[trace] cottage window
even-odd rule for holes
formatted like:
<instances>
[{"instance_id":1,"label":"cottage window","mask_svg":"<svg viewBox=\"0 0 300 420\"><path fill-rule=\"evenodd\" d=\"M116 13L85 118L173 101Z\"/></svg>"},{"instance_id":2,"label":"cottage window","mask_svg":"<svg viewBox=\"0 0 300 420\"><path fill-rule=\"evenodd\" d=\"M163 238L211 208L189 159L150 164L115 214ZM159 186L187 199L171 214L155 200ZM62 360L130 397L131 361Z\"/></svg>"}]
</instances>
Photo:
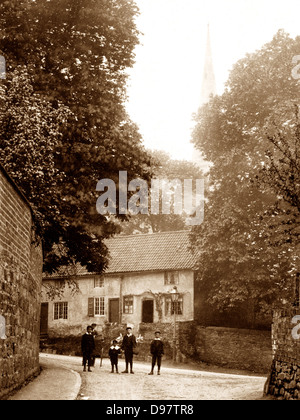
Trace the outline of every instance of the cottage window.
<instances>
[{"instance_id":1,"label":"cottage window","mask_svg":"<svg viewBox=\"0 0 300 420\"><path fill-rule=\"evenodd\" d=\"M99 277L95 277L94 280L94 288L103 288L104 286L104 277L102 276L97 276Z\"/></svg>"},{"instance_id":2,"label":"cottage window","mask_svg":"<svg viewBox=\"0 0 300 420\"><path fill-rule=\"evenodd\" d=\"M105 312L105 306L104 297L98 297L100 298L95 298L95 316L104 316Z\"/></svg>"},{"instance_id":3,"label":"cottage window","mask_svg":"<svg viewBox=\"0 0 300 420\"><path fill-rule=\"evenodd\" d=\"M54 304L54 320L64 319L68 319L68 303L66 302L57 302L55 303Z\"/></svg>"},{"instance_id":4,"label":"cottage window","mask_svg":"<svg viewBox=\"0 0 300 420\"><path fill-rule=\"evenodd\" d=\"M105 314L105 301L104 297L100 297L96 298L89 298L88 301L88 315L89 317L100 316L104 316Z\"/></svg>"},{"instance_id":5,"label":"cottage window","mask_svg":"<svg viewBox=\"0 0 300 420\"><path fill-rule=\"evenodd\" d=\"M124 297L124 313L127 314L133 314L133 296L126 296L128 297Z\"/></svg>"},{"instance_id":6,"label":"cottage window","mask_svg":"<svg viewBox=\"0 0 300 420\"><path fill-rule=\"evenodd\" d=\"M177 272L165 272L164 276L165 284L166 285L178 285L179 283L179 273Z\"/></svg>"},{"instance_id":7,"label":"cottage window","mask_svg":"<svg viewBox=\"0 0 300 420\"><path fill-rule=\"evenodd\" d=\"M181 296L179 297L178 302L172 302L171 296L170 298L169 296L165 298L165 315L167 316L174 315L175 311L176 313L176 315L182 315L183 313L183 297Z\"/></svg>"}]
</instances>

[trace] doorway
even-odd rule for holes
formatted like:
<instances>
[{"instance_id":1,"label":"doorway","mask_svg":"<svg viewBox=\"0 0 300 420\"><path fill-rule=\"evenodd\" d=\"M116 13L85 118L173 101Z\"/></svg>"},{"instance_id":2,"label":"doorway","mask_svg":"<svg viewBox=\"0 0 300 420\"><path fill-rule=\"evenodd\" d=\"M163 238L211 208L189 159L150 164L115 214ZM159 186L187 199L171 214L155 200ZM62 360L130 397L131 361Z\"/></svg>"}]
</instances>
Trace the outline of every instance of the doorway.
<instances>
[{"instance_id":1,"label":"doorway","mask_svg":"<svg viewBox=\"0 0 300 420\"><path fill-rule=\"evenodd\" d=\"M109 302L109 322L112 323L119 323L119 299L110 299Z\"/></svg>"},{"instance_id":2,"label":"doorway","mask_svg":"<svg viewBox=\"0 0 300 420\"><path fill-rule=\"evenodd\" d=\"M40 331L40 335L42 336L46 336L48 333L48 312L49 304L47 303L42 303L41 306L41 312Z\"/></svg>"},{"instance_id":3,"label":"doorway","mask_svg":"<svg viewBox=\"0 0 300 420\"><path fill-rule=\"evenodd\" d=\"M153 323L154 321L154 301L152 300L143 300L142 307L142 322L145 323Z\"/></svg>"}]
</instances>

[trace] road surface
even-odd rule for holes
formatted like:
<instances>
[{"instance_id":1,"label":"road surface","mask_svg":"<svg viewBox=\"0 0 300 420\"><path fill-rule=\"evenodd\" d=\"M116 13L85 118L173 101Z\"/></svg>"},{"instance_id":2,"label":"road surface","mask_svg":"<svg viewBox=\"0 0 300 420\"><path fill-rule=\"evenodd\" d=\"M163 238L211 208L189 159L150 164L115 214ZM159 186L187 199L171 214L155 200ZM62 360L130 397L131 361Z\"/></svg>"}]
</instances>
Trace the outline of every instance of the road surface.
<instances>
[{"instance_id":1,"label":"road surface","mask_svg":"<svg viewBox=\"0 0 300 420\"><path fill-rule=\"evenodd\" d=\"M77 399L82 400L171 400L257 400L263 399L263 391L266 377L240 375L184 369L162 367L161 375L148 376L150 368L149 364L137 362L134 365L134 375L128 374L111 374L109 359L104 359L101 369L98 359L92 372L82 372L81 358L55 355L41 354L41 365L54 364L79 373L81 377L81 387ZM124 371L124 361L122 358L119 362L119 371Z\"/></svg>"}]
</instances>

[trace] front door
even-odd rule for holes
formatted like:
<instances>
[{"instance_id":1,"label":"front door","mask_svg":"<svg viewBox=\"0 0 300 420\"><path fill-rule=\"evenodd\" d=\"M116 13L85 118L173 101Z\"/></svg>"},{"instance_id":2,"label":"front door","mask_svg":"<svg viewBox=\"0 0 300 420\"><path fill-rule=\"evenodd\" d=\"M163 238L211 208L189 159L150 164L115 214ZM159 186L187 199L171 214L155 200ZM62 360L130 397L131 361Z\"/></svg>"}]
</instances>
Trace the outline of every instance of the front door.
<instances>
[{"instance_id":1,"label":"front door","mask_svg":"<svg viewBox=\"0 0 300 420\"><path fill-rule=\"evenodd\" d=\"M42 303L41 306L41 312L40 331L40 335L47 335L48 333L48 303Z\"/></svg>"},{"instance_id":2,"label":"front door","mask_svg":"<svg viewBox=\"0 0 300 420\"><path fill-rule=\"evenodd\" d=\"M119 299L110 299L109 304L109 322L112 323L119 323Z\"/></svg>"},{"instance_id":3,"label":"front door","mask_svg":"<svg viewBox=\"0 0 300 420\"><path fill-rule=\"evenodd\" d=\"M142 310L142 322L145 323L153 323L154 321L154 301L152 300L145 300L143 301Z\"/></svg>"}]
</instances>

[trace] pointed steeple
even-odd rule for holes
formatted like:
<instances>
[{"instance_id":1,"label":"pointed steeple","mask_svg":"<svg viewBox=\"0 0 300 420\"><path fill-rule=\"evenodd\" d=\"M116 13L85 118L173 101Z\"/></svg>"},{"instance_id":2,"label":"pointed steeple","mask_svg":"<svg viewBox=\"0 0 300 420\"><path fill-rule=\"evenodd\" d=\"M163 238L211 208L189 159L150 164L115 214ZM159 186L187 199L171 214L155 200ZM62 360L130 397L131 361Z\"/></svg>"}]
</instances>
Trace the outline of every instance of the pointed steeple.
<instances>
[{"instance_id":1,"label":"pointed steeple","mask_svg":"<svg viewBox=\"0 0 300 420\"><path fill-rule=\"evenodd\" d=\"M210 35L210 29L208 23L207 34L207 42L206 49L205 62L203 76L201 96L201 101L200 106L204 105L205 103L209 102L210 96L216 94L216 83L214 70L212 57L212 53Z\"/></svg>"},{"instance_id":2,"label":"pointed steeple","mask_svg":"<svg viewBox=\"0 0 300 420\"><path fill-rule=\"evenodd\" d=\"M206 48L204 69L203 73L202 88L201 93L200 108L205 104L209 102L211 95L216 95L216 82L213 64L211 44L210 35L210 29L208 23L207 34L207 41ZM209 163L204 161L202 154L198 150L194 148L193 154L192 161L197 165L205 172L209 169Z\"/></svg>"}]
</instances>

